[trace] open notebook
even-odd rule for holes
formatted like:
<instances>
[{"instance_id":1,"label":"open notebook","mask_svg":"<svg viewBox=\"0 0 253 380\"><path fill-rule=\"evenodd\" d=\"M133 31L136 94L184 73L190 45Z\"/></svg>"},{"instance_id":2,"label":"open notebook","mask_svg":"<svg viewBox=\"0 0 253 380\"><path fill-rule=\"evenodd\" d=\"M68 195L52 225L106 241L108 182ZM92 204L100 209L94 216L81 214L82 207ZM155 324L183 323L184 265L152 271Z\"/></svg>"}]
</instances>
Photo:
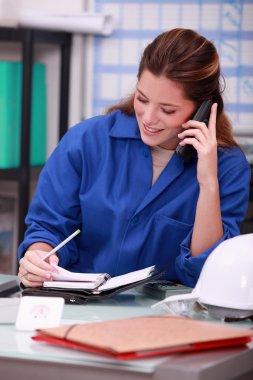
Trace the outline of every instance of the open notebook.
<instances>
[{"instance_id":1,"label":"open notebook","mask_svg":"<svg viewBox=\"0 0 253 380\"><path fill-rule=\"evenodd\" d=\"M128 273L120 276L112 277L106 273L74 273L60 267L56 266L58 273L53 273L53 281L44 282L43 285L44 288L65 289L81 289L90 290L93 294L98 294L105 291L118 288L128 284L131 284L149 278L155 270L155 266L151 266L146 268Z\"/></svg>"}]
</instances>

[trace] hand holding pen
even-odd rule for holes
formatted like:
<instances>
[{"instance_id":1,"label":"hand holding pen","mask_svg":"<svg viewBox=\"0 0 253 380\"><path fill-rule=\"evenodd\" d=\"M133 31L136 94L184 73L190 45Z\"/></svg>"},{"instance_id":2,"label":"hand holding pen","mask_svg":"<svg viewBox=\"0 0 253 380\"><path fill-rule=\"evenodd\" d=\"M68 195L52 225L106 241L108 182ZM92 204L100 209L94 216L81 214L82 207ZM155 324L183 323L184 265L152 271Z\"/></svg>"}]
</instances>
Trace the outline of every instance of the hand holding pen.
<instances>
[{"instance_id":1,"label":"hand holding pen","mask_svg":"<svg viewBox=\"0 0 253 380\"><path fill-rule=\"evenodd\" d=\"M79 229L72 234L59 244L48 252L44 252L52 247L45 243L38 243L31 246L29 250L25 253L24 257L20 260L20 264L18 276L25 286L33 286L31 287L41 286L44 281L50 281L52 278L52 273L56 270L49 264L53 264L50 262L54 258L54 263L57 264L58 262L58 258L55 253L77 235L81 232ZM45 261L49 258L49 263Z\"/></svg>"},{"instance_id":2,"label":"hand holding pen","mask_svg":"<svg viewBox=\"0 0 253 380\"><path fill-rule=\"evenodd\" d=\"M65 245L78 234L80 233L80 229L77 230L63 241L49 252L44 256L42 258L43 262L44 261L50 256L54 253L56 252Z\"/></svg>"}]
</instances>

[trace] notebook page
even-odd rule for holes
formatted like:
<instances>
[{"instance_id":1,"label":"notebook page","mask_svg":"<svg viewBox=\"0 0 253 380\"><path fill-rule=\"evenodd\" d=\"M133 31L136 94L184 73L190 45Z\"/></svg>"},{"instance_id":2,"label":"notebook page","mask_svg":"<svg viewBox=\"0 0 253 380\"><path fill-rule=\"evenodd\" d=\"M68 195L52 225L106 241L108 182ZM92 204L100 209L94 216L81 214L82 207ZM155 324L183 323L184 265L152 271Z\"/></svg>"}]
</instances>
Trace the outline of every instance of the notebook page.
<instances>
[{"instance_id":1,"label":"notebook page","mask_svg":"<svg viewBox=\"0 0 253 380\"><path fill-rule=\"evenodd\" d=\"M92 290L97 288L99 284L100 283L94 282L90 282L72 281L47 281L43 282L43 287L46 288L50 288L69 289L77 289Z\"/></svg>"},{"instance_id":2,"label":"notebook page","mask_svg":"<svg viewBox=\"0 0 253 380\"><path fill-rule=\"evenodd\" d=\"M89 282L95 282L99 281L100 282L109 277L109 275L104 273L81 273L71 272L61 267L54 265L53 266L57 269L58 273L52 273L53 282L54 281L71 281L76 282L74 281Z\"/></svg>"},{"instance_id":3,"label":"notebook page","mask_svg":"<svg viewBox=\"0 0 253 380\"><path fill-rule=\"evenodd\" d=\"M133 283L149 277L153 271L155 267L156 266L151 266L146 268L128 273L123 275L118 276L108 279L106 283L98 287L99 291L103 290L101 291L117 288L121 286Z\"/></svg>"}]
</instances>

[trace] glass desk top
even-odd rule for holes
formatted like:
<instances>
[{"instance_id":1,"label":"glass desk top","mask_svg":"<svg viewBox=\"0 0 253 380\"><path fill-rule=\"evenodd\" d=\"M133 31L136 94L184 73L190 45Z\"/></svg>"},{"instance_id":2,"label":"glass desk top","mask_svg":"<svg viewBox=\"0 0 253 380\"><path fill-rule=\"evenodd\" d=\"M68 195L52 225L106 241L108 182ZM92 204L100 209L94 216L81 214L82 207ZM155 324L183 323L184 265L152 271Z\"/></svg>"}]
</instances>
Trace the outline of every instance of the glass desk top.
<instances>
[{"instance_id":1,"label":"glass desk top","mask_svg":"<svg viewBox=\"0 0 253 380\"><path fill-rule=\"evenodd\" d=\"M61 380L65 379L64 374L73 365L78 371L79 367L95 371L94 378L99 378L98 371L105 369L110 371L110 379L115 375L123 372L129 374L128 379L141 379L142 374L153 374L154 379L169 379L168 373L173 374L172 380L180 379L195 380L200 379L201 373L210 370L212 378L219 380L227 377L219 377L220 366L226 365L226 371L232 373L236 370L232 367L240 365L243 357L245 367L240 369L240 375L244 371L253 371L253 344L248 345L249 349L243 348L224 349L217 352L201 352L188 355L184 354L173 355L151 359L135 360L124 362L113 359L40 343L32 340L34 332L22 331L16 331L14 323L0 324L0 368L4 365L5 361L9 359L8 369L12 368L11 363L28 362L30 366L35 363L43 367L47 363L59 367L59 371L63 371ZM62 324L69 324L91 322L132 317L165 314L165 310L158 308L152 309L151 306L159 300L149 297L143 293L139 288L116 295L112 298L88 301L86 305L65 305L62 318ZM0 283L16 277L10 276L0 276Z\"/></svg>"},{"instance_id":2,"label":"glass desk top","mask_svg":"<svg viewBox=\"0 0 253 380\"><path fill-rule=\"evenodd\" d=\"M167 360L166 356L155 359L141 360L136 360L129 362L121 362L115 359L105 358L99 356L57 347L36 342L31 339L35 332L23 331L16 331L14 323L0 323L0 357L9 357L21 359L28 359L76 364L88 364L99 366L121 367L143 372L153 372L157 365ZM103 320L117 319L129 317L135 317L147 315L156 315L164 313L160 310L156 309L151 309L151 305L155 302L154 299L149 298L135 290L131 290L117 295L113 298L101 300L91 300L83 305L66 305L65 304L61 324L69 324L102 321ZM11 314L17 313L18 306L14 309L10 309ZM14 276L4 276L4 280L9 281ZM3 276L0 276L1 282L3 282ZM9 316L13 321L13 314Z\"/></svg>"}]
</instances>

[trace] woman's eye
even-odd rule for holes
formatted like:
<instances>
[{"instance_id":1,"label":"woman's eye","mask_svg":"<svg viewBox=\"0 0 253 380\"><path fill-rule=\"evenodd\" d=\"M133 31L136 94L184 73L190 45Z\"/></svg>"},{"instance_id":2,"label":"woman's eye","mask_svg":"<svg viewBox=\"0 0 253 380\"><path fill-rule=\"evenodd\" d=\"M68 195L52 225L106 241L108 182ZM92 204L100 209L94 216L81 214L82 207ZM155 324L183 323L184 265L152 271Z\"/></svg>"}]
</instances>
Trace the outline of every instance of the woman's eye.
<instances>
[{"instance_id":1,"label":"woman's eye","mask_svg":"<svg viewBox=\"0 0 253 380\"><path fill-rule=\"evenodd\" d=\"M166 114L172 114L176 112L174 110L170 110L162 109L162 111Z\"/></svg>"},{"instance_id":2,"label":"woman's eye","mask_svg":"<svg viewBox=\"0 0 253 380\"><path fill-rule=\"evenodd\" d=\"M137 97L137 100L143 103L147 103L148 102L145 98Z\"/></svg>"}]
</instances>

